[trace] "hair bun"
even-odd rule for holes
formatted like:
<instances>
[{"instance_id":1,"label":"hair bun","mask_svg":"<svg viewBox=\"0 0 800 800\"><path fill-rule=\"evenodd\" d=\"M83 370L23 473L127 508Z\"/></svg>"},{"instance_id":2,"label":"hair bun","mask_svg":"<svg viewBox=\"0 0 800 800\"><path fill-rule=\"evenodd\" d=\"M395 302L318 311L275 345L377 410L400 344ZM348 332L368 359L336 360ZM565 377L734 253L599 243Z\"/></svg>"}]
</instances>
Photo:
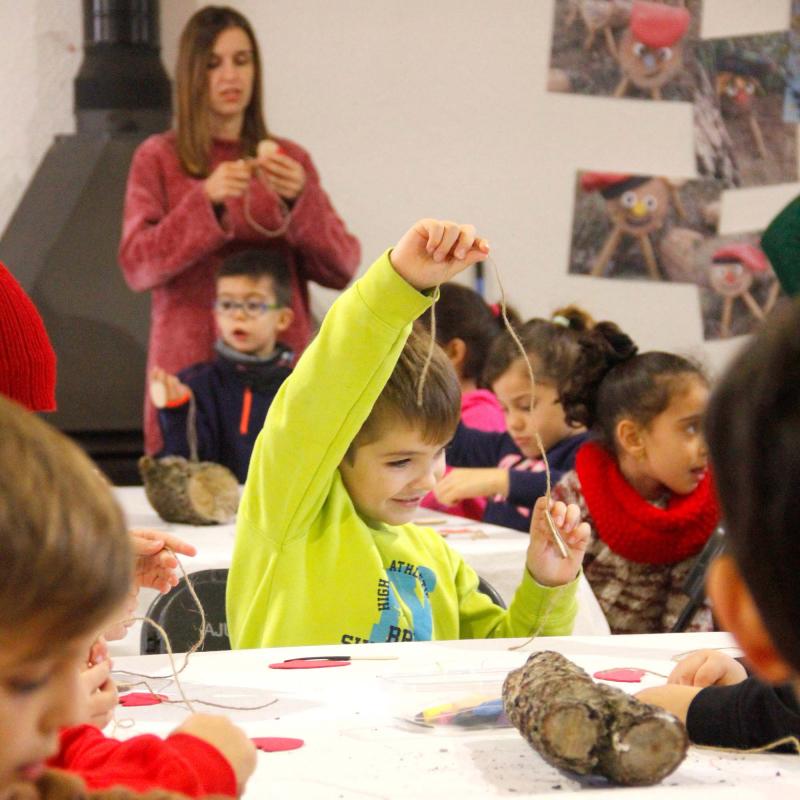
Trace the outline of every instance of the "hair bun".
<instances>
[{"instance_id":1,"label":"hair bun","mask_svg":"<svg viewBox=\"0 0 800 800\"><path fill-rule=\"evenodd\" d=\"M625 361L637 354L638 348L631 338L618 327L614 322L604 321L596 324L593 330L594 333L601 335L612 351L608 353L609 359L609 366Z\"/></svg>"},{"instance_id":2,"label":"hair bun","mask_svg":"<svg viewBox=\"0 0 800 800\"><path fill-rule=\"evenodd\" d=\"M576 305L573 304L554 310L550 317L550 321L569 329L578 332L582 332L592 330L596 324L594 319L588 312Z\"/></svg>"}]
</instances>

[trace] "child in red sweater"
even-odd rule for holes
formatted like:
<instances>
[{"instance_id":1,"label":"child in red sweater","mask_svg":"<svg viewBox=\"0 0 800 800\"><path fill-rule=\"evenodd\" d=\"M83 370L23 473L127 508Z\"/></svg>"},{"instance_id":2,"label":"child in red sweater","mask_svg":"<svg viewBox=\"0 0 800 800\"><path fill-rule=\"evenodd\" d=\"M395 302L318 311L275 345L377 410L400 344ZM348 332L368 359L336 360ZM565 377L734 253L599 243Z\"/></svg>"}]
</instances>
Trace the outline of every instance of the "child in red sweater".
<instances>
[{"instance_id":1,"label":"child in red sweater","mask_svg":"<svg viewBox=\"0 0 800 800\"><path fill-rule=\"evenodd\" d=\"M57 797L63 780L50 767L78 775L89 790L120 785L140 792L157 787L192 797L237 796L255 767L254 747L245 735L225 718L193 714L165 740L144 735L121 742L106 738L96 727L78 724L89 717L89 698L79 673L94 640L119 614L131 584L133 562L131 544L120 509L87 458L73 443L18 405L0 397L0 556L5 575L0 587L0 733L0 797ZM85 797L84 788L68 797Z\"/></svg>"},{"instance_id":2,"label":"child in red sweater","mask_svg":"<svg viewBox=\"0 0 800 800\"><path fill-rule=\"evenodd\" d=\"M586 425L594 437L577 452L574 470L564 475L553 491L553 497L579 506L593 533L583 564L586 577L607 617L612 633L649 633L669 631L688 600L682 589L689 570L718 523L719 511L708 467L708 454L700 426L709 395L707 380L697 365L680 356L659 352L637 353L632 341L615 326L601 323L582 342L586 362L594 365L593 370L575 369L572 381L563 389L562 400L567 418ZM713 626L710 608L706 604L691 617L689 630L710 630Z\"/></svg>"}]
</instances>

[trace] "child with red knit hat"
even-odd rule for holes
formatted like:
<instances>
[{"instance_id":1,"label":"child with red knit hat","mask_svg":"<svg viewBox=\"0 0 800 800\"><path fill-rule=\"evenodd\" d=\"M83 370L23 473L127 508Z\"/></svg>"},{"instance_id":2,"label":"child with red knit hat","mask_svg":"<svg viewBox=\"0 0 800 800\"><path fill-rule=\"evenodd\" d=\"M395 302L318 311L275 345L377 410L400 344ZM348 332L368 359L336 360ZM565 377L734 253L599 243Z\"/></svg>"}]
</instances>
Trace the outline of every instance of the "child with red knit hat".
<instances>
[{"instance_id":1,"label":"child with red knit hat","mask_svg":"<svg viewBox=\"0 0 800 800\"><path fill-rule=\"evenodd\" d=\"M33 303L7 268L0 262L0 393L9 397L33 411L53 411L56 407L55 391L56 371L56 358L42 319Z\"/></svg>"},{"instance_id":2,"label":"child with red knit hat","mask_svg":"<svg viewBox=\"0 0 800 800\"><path fill-rule=\"evenodd\" d=\"M578 450L574 470L564 475L553 490L553 498L578 505L592 532L582 568L606 616L612 633L648 633L669 631L689 599L682 590L688 572L718 523L720 515L708 466L708 455L700 426L709 395L708 381L697 364L674 354L655 352L638 354L631 340L617 329L599 324L582 341L587 369L575 368L571 382L561 392L566 417L588 427L592 438ZM712 630L713 624L709 605L702 605L690 619L689 630Z\"/></svg>"}]
</instances>

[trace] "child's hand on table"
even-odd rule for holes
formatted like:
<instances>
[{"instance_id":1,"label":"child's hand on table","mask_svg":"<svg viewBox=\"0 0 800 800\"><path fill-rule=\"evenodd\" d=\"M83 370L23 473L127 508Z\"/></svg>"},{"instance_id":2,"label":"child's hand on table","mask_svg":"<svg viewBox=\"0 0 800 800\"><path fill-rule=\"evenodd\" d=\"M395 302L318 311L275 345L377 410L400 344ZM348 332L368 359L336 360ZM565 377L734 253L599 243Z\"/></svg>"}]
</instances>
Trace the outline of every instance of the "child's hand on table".
<instances>
[{"instance_id":1,"label":"child's hand on table","mask_svg":"<svg viewBox=\"0 0 800 800\"><path fill-rule=\"evenodd\" d=\"M536 501L533 510L530 528L530 540L527 553L526 566L531 575L540 585L553 587L569 583L575 579L579 573L590 536L589 524L581 521L580 509L574 504L566 505L562 502L551 502L550 510L551 516L567 547L568 553L567 558L563 558L553 538L545 513L547 498L543 496Z\"/></svg>"},{"instance_id":2,"label":"child's hand on table","mask_svg":"<svg viewBox=\"0 0 800 800\"><path fill-rule=\"evenodd\" d=\"M724 653L714 650L702 650L691 654L680 660L669 676L667 683L688 686L705 687L715 685L733 685L741 682L747 678L747 673L744 667L737 661Z\"/></svg>"},{"instance_id":3,"label":"child's hand on table","mask_svg":"<svg viewBox=\"0 0 800 800\"><path fill-rule=\"evenodd\" d=\"M643 690L635 695L640 701L660 706L686 723L689 706L696 695L705 687L734 685L746 679L747 673L743 666L729 656L715 650L702 650L687 656L680 661L669 676L667 685Z\"/></svg>"},{"instance_id":4,"label":"child's hand on table","mask_svg":"<svg viewBox=\"0 0 800 800\"><path fill-rule=\"evenodd\" d=\"M437 500L444 505L452 505L464 499L500 494L504 496L508 494L509 485L508 470L496 468L455 468L448 473L435 485L434 492Z\"/></svg>"},{"instance_id":5,"label":"child's hand on table","mask_svg":"<svg viewBox=\"0 0 800 800\"><path fill-rule=\"evenodd\" d=\"M460 225L454 222L431 219L424 219L417 222L400 240L390 254L391 263L398 274L420 292L445 282L472 264L485 258L489 251L488 242L476 236L474 227L470 225Z\"/></svg>"},{"instance_id":6,"label":"child's hand on table","mask_svg":"<svg viewBox=\"0 0 800 800\"><path fill-rule=\"evenodd\" d=\"M225 717L205 714L193 714L171 733L180 733L192 735L207 742L219 750L231 766L236 776L238 790L240 795L247 781L255 770L256 764L256 748L250 738L237 726Z\"/></svg>"}]
</instances>

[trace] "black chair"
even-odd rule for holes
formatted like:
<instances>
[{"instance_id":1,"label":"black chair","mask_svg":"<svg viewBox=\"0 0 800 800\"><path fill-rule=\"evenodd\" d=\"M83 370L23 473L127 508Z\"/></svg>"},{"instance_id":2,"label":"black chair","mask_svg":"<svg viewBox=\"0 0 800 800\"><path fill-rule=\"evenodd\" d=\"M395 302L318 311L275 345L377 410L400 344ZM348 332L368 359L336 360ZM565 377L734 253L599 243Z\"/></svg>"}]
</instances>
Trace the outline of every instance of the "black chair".
<instances>
[{"instance_id":1,"label":"black chair","mask_svg":"<svg viewBox=\"0 0 800 800\"><path fill-rule=\"evenodd\" d=\"M725 530L723 524L719 524L709 538L686 577L682 589L689 599L679 615L670 632L675 633L683 632L698 609L703 605L706 596L705 589L705 580L708 569L711 563L724 549Z\"/></svg>"},{"instance_id":2,"label":"black chair","mask_svg":"<svg viewBox=\"0 0 800 800\"><path fill-rule=\"evenodd\" d=\"M152 603L147 612L147 617L153 620L166 631L173 652L186 652L196 643L200 634L200 612L188 589L186 579L182 578L172 590L164 595L159 595ZM204 610L206 619L206 636L200 651L230 650L226 614L225 598L228 569L209 569L191 573L189 577ZM166 653L167 649L163 637L155 627L143 622L140 643L140 654L153 654Z\"/></svg>"},{"instance_id":3,"label":"black chair","mask_svg":"<svg viewBox=\"0 0 800 800\"><path fill-rule=\"evenodd\" d=\"M488 596L494 604L504 609L507 607L502 597L496 589L487 581L479 575L478 591Z\"/></svg>"}]
</instances>

